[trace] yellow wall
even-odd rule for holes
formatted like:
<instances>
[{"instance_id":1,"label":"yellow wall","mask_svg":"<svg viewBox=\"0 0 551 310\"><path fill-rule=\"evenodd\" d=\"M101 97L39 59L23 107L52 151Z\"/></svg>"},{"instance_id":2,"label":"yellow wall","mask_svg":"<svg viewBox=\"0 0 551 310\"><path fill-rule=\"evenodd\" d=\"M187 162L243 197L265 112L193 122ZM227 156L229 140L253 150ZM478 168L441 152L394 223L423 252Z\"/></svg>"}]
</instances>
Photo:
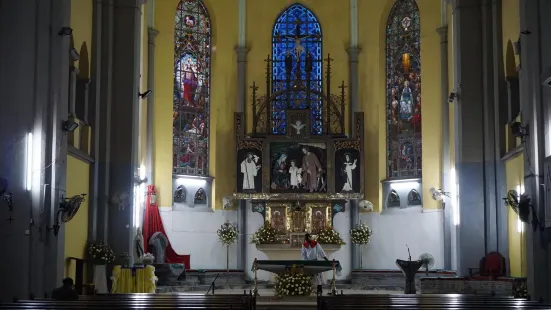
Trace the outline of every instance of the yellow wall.
<instances>
[{"instance_id":1,"label":"yellow wall","mask_svg":"<svg viewBox=\"0 0 551 310\"><path fill-rule=\"evenodd\" d=\"M85 258L85 252L88 233L88 225L89 221L88 210L89 178L89 164L81 161L69 155L67 158L67 176L66 195L69 197L80 194L87 194L86 198L80 207L77 213L72 220L65 224L65 258L70 257ZM75 262L71 261L66 270L66 275L75 279Z\"/></svg>"},{"instance_id":2,"label":"yellow wall","mask_svg":"<svg viewBox=\"0 0 551 310\"><path fill-rule=\"evenodd\" d=\"M221 197L232 193L235 186L235 145L233 133L236 91L236 57L234 49L236 45L238 33L237 24L238 7L236 2L232 1L212 0L204 0L205 5L211 17L212 31L212 46L211 77L209 175L215 178L213 200L217 208L221 207ZM155 12L155 27L159 32L156 42L155 71L155 113L155 144L154 148L155 156L155 183L159 190L158 194L159 204L166 207L172 205L172 126L173 92L174 44L174 21L178 0L156 1Z\"/></svg>"},{"instance_id":3,"label":"yellow wall","mask_svg":"<svg viewBox=\"0 0 551 310\"><path fill-rule=\"evenodd\" d=\"M78 67L82 74L90 71L90 53L92 49L92 31L93 9L93 0L71 0L71 20L70 25L73 30L72 38L73 36L74 47L80 54L81 60L75 62L75 66ZM80 66L82 61L82 66Z\"/></svg>"},{"instance_id":4,"label":"yellow wall","mask_svg":"<svg viewBox=\"0 0 551 310\"><path fill-rule=\"evenodd\" d=\"M454 72L453 33L453 25L452 6L449 2L447 5L447 13L448 33L447 37L448 41L448 91L453 92L455 87L454 78ZM449 140L450 162L450 167L455 167L455 119L454 104L449 102ZM448 188L444 188L445 191L449 192L452 190Z\"/></svg>"},{"instance_id":5,"label":"yellow wall","mask_svg":"<svg viewBox=\"0 0 551 310\"><path fill-rule=\"evenodd\" d=\"M510 208L508 208L508 235L509 249L510 271L511 276L516 277L526 276L527 265L526 258L526 241L525 230L530 227L523 223L524 228L519 233L518 222L518 215ZM515 190L519 187L524 188L524 156L521 154L511 159L510 159L505 163L506 167L506 184L507 190Z\"/></svg>"},{"instance_id":6,"label":"yellow wall","mask_svg":"<svg viewBox=\"0 0 551 310\"><path fill-rule=\"evenodd\" d=\"M142 6L142 13L141 52L141 66L140 71L141 75L140 84L140 92L144 92L148 90L148 62L148 10L149 6L147 4ZM140 100L140 127L139 131L140 133L139 146L139 164L145 164L145 161L147 153L147 100Z\"/></svg>"},{"instance_id":7,"label":"yellow wall","mask_svg":"<svg viewBox=\"0 0 551 310\"><path fill-rule=\"evenodd\" d=\"M92 46L92 40L93 0L71 0L71 17L70 26L73 30L72 38L72 42L80 55L80 60L75 62L75 66L79 68L80 72L80 76L89 77ZM85 199L78 212L72 220L65 224L65 257L85 258L85 250L87 239L89 218L88 213L88 199ZM67 157L66 196L70 196L89 193L89 164L83 162L69 155ZM66 275L73 278L75 277L75 264L73 260L70 266L67 266Z\"/></svg>"},{"instance_id":8,"label":"yellow wall","mask_svg":"<svg viewBox=\"0 0 551 310\"><path fill-rule=\"evenodd\" d=\"M386 44L385 33L388 15L395 1L391 0L381 0L379 1L359 1L358 5L359 35L359 42L362 48L359 61L360 81L360 103L362 108L366 113L366 155L365 161L366 198L374 203L375 210L381 210L382 198L382 188L379 181L386 178L386 111L386 74L385 51ZM440 27L440 3L435 4L434 0L417 0L421 19L421 51L422 96L423 166L423 197L429 197L429 188L434 187L439 187L441 182L441 135L440 40L436 29ZM433 209L440 207L436 201L429 199L424 199L423 208Z\"/></svg>"}]
</instances>

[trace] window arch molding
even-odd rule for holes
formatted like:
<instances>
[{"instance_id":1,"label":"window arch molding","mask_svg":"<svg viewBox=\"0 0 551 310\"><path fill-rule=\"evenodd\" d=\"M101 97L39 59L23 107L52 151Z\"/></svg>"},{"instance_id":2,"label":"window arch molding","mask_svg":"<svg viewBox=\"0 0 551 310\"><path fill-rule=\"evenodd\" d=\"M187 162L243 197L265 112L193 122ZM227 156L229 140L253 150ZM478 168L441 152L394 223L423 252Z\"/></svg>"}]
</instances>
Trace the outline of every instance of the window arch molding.
<instances>
[{"instance_id":1,"label":"window arch molding","mask_svg":"<svg viewBox=\"0 0 551 310\"><path fill-rule=\"evenodd\" d=\"M385 31L386 92L386 150L387 158L386 173L388 179L401 178L421 178L422 162L421 90L422 72L420 32L421 27L419 9L415 0L396 0L388 16Z\"/></svg>"},{"instance_id":2,"label":"window arch molding","mask_svg":"<svg viewBox=\"0 0 551 310\"><path fill-rule=\"evenodd\" d=\"M310 89L323 90L323 37L322 28L318 18L312 10L300 3L294 3L282 10L275 19L272 29L272 92L275 93L286 90L290 85L287 81L285 62L286 55L290 54L293 59L293 72L296 72L296 64L300 64L301 79L306 80L305 66L307 54L312 56L312 72L310 76ZM286 100L283 95L272 103L272 134L283 136L286 132L286 116L285 112L286 108L297 109L307 108L301 104L295 106L295 102L300 102L302 93L294 93L292 100ZM321 134L323 125L323 104L320 100L311 102L311 111L312 115L311 128L312 134ZM294 74L290 74L291 82L296 79Z\"/></svg>"},{"instance_id":3,"label":"window arch molding","mask_svg":"<svg viewBox=\"0 0 551 310\"><path fill-rule=\"evenodd\" d=\"M180 0L175 12L174 55L173 128L173 175L208 176L209 170L210 118L210 98L212 39L212 27L211 18L205 5L202 0Z\"/></svg>"}]
</instances>

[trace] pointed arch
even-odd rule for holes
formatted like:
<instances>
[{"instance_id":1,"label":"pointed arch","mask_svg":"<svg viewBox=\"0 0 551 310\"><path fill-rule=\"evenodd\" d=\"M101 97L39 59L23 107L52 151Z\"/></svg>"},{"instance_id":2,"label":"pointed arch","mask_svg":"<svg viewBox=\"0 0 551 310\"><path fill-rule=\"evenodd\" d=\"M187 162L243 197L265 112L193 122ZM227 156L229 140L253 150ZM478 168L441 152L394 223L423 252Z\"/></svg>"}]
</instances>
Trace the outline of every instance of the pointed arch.
<instances>
[{"instance_id":1,"label":"pointed arch","mask_svg":"<svg viewBox=\"0 0 551 310\"><path fill-rule=\"evenodd\" d=\"M386 114L387 175L388 178L420 178L422 169L422 142L421 119L421 89L420 18L419 10L415 0L396 0L388 17L386 28Z\"/></svg>"},{"instance_id":2,"label":"pointed arch","mask_svg":"<svg viewBox=\"0 0 551 310\"><path fill-rule=\"evenodd\" d=\"M291 87L296 79L297 66L300 66L300 79L306 82L306 61L307 55L312 55L312 69L310 75L310 90L322 91L323 74L322 53L322 32L320 23L314 13L302 4L296 3L286 8L277 18L274 24L272 34L272 92L275 93ZM304 109L308 108L305 104L306 92L296 92L288 94L292 97L287 99L286 95L279 96L272 104L272 134L281 135L286 134L286 109ZM320 98L311 98L311 134L318 135L322 133L323 112L323 106ZM291 73L287 72L285 61L287 55L292 56L293 62Z\"/></svg>"},{"instance_id":3,"label":"pointed arch","mask_svg":"<svg viewBox=\"0 0 551 310\"><path fill-rule=\"evenodd\" d=\"M180 175L195 175L204 176L208 175L209 146L210 86L211 58L211 41L212 37L210 16L201 0L180 0L175 14L174 73L173 136L173 174Z\"/></svg>"}]
</instances>

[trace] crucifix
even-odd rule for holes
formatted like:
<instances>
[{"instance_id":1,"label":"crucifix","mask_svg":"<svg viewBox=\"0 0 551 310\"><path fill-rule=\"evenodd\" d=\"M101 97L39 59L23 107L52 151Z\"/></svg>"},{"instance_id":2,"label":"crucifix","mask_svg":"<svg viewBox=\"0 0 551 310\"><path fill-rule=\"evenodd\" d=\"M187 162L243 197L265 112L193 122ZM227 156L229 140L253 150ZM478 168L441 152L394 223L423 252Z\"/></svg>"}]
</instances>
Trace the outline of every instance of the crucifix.
<instances>
[{"instance_id":1,"label":"crucifix","mask_svg":"<svg viewBox=\"0 0 551 310\"><path fill-rule=\"evenodd\" d=\"M295 25L295 29L293 34L287 35L282 35L276 34L275 38L278 41L284 38L287 39L291 39L295 41L295 45L293 49L293 52L297 60L297 62L300 62L300 56L304 53L305 49L301 44L301 40L304 39L311 37L315 37L319 36L318 34L314 35L302 34L301 31L302 21L298 18L297 21L293 22Z\"/></svg>"},{"instance_id":2,"label":"crucifix","mask_svg":"<svg viewBox=\"0 0 551 310\"><path fill-rule=\"evenodd\" d=\"M9 222L10 225L14 220L14 219L11 215L5 220Z\"/></svg>"}]
</instances>

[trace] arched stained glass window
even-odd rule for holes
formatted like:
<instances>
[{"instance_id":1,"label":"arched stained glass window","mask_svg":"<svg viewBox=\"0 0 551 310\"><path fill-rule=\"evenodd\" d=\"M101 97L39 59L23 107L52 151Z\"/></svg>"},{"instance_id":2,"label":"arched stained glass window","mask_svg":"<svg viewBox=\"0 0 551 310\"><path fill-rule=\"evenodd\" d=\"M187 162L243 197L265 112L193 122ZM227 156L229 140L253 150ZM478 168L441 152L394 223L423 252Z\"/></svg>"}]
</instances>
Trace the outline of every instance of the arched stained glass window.
<instances>
[{"instance_id":1,"label":"arched stained glass window","mask_svg":"<svg viewBox=\"0 0 551 310\"><path fill-rule=\"evenodd\" d=\"M173 131L173 173L180 175L208 175L210 87L211 35L211 28L210 17L201 0L181 0L178 5L175 20L174 94Z\"/></svg>"},{"instance_id":2,"label":"arched stained glass window","mask_svg":"<svg viewBox=\"0 0 551 310\"><path fill-rule=\"evenodd\" d=\"M392 9L388 18L386 33L386 88L387 96L386 100L387 122L387 178L416 178L421 177L422 159L421 110L421 76L420 39L420 20L419 11L415 0L397 0Z\"/></svg>"},{"instance_id":3,"label":"arched stained glass window","mask_svg":"<svg viewBox=\"0 0 551 310\"><path fill-rule=\"evenodd\" d=\"M294 86L299 74L301 83L306 83L308 74L310 81L309 89L322 92L322 33L320 24L312 12L302 4L293 4L281 13L274 24L272 39L272 93L277 93ZM286 109L307 109L306 100L307 92L294 92L289 94L282 94L272 103L272 134L279 135L286 135ZM311 123L311 134L318 135L322 133L323 107L319 96L310 95ZM307 59L311 61L312 67L310 73L307 73L306 67ZM289 66L290 62L285 59L292 60L292 66Z\"/></svg>"}]
</instances>

